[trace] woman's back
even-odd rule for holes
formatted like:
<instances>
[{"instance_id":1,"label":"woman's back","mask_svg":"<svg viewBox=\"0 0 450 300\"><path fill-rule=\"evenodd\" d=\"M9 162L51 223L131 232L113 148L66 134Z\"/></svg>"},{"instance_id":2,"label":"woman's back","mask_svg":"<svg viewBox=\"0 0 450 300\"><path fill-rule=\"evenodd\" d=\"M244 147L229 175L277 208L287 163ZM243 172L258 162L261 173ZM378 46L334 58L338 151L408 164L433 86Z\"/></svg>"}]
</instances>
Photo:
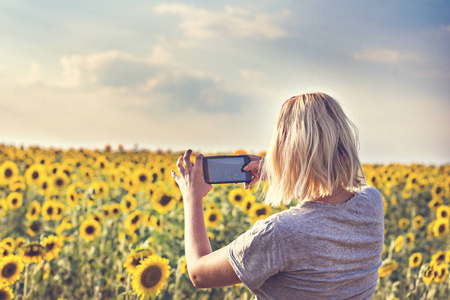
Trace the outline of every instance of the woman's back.
<instances>
[{"instance_id":1,"label":"woman's back","mask_svg":"<svg viewBox=\"0 0 450 300\"><path fill-rule=\"evenodd\" d=\"M259 222L252 228L229 245L229 260L233 268L246 286L261 299L370 299L375 290L378 277L378 269L381 264L384 230L383 202L381 196L376 189L366 186L351 199L341 204L332 204L316 201L305 201L297 206Z\"/></svg>"}]
</instances>

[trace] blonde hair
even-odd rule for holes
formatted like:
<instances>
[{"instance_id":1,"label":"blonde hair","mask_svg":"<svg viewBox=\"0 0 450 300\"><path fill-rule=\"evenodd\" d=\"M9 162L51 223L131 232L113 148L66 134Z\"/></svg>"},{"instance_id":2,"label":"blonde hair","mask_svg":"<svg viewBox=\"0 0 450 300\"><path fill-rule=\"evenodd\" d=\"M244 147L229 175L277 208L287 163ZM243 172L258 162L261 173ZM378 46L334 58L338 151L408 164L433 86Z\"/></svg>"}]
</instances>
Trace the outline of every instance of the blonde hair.
<instances>
[{"instance_id":1,"label":"blonde hair","mask_svg":"<svg viewBox=\"0 0 450 300\"><path fill-rule=\"evenodd\" d=\"M263 175L268 181L267 193L265 202L271 206L288 205L294 198L301 201L330 195L342 188L353 191L357 190L366 183L357 152L358 142L358 129L344 113L338 102L328 95L321 93L310 93L292 97L285 102L279 113L271 144L265 158Z\"/></svg>"}]
</instances>

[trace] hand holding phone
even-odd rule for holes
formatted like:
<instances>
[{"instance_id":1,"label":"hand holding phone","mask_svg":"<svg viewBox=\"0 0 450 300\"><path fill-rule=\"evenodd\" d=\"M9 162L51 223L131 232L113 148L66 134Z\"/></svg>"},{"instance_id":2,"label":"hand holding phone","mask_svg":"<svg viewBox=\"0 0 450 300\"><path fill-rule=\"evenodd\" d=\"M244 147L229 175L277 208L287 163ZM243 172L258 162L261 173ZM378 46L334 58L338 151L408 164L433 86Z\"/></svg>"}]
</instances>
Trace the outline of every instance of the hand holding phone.
<instances>
[{"instance_id":1,"label":"hand holding phone","mask_svg":"<svg viewBox=\"0 0 450 300\"><path fill-rule=\"evenodd\" d=\"M251 171L243 171L243 167L250 163L250 159L248 155L238 155L236 156L211 156L203 157L203 169L205 182L210 184L233 183L245 182L248 183L251 181Z\"/></svg>"}]
</instances>

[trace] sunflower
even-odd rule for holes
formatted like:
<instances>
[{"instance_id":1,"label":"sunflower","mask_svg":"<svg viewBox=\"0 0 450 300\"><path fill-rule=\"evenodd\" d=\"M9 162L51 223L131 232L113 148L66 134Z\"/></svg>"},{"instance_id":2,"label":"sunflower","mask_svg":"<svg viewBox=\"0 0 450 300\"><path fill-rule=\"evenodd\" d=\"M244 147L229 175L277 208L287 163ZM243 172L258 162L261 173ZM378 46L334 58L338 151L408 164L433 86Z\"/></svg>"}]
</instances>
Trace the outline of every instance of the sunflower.
<instances>
[{"instance_id":1,"label":"sunflower","mask_svg":"<svg viewBox=\"0 0 450 300\"><path fill-rule=\"evenodd\" d=\"M434 278L434 282L438 283L442 283L443 282L447 279L449 273L448 266L449 268L448 264L443 263L434 267L435 269L435 274L434 272L435 277Z\"/></svg>"},{"instance_id":2,"label":"sunflower","mask_svg":"<svg viewBox=\"0 0 450 300\"><path fill-rule=\"evenodd\" d=\"M151 180L150 175L149 175L147 170L142 168L138 168L140 169L136 169L133 173L132 178L134 184L132 185L134 186L138 189L139 189L146 186L146 185L150 183Z\"/></svg>"},{"instance_id":3,"label":"sunflower","mask_svg":"<svg viewBox=\"0 0 450 300\"><path fill-rule=\"evenodd\" d=\"M415 238L414 234L410 233L407 233L406 238L406 244L409 245L413 244L415 240Z\"/></svg>"},{"instance_id":4,"label":"sunflower","mask_svg":"<svg viewBox=\"0 0 450 300\"><path fill-rule=\"evenodd\" d=\"M408 227L410 223L410 221L409 220L405 218L401 218L398 223L399 228L404 229Z\"/></svg>"},{"instance_id":5,"label":"sunflower","mask_svg":"<svg viewBox=\"0 0 450 300\"><path fill-rule=\"evenodd\" d=\"M220 211L215 209L211 210L210 211L209 209L205 211L204 219L205 217L205 226L211 228L215 228L222 221L223 217Z\"/></svg>"},{"instance_id":6,"label":"sunflower","mask_svg":"<svg viewBox=\"0 0 450 300\"><path fill-rule=\"evenodd\" d=\"M404 237L401 235L397 237L395 243L395 252L399 252L402 248L403 247L403 243Z\"/></svg>"},{"instance_id":7,"label":"sunflower","mask_svg":"<svg viewBox=\"0 0 450 300\"><path fill-rule=\"evenodd\" d=\"M413 268L417 267L421 264L422 260L422 254L419 252L412 254L409 259L409 266Z\"/></svg>"},{"instance_id":8,"label":"sunflower","mask_svg":"<svg viewBox=\"0 0 450 300\"><path fill-rule=\"evenodd\" d=\"M242 201L243 202L245 195L246 194L244 190L240 188L236 188L238 189L233 189L229 192L228 196L228 200L234 205L241 205Z\"/></svg>"},{"instance_id":9,"label":"sunflower","mask_svg":"<svg viewBox=\"0 0 450 300\"><path fill-rule=\"evenodd\" d=\"M34 220L38 219L41 210L41 206L40 203L35 200L33 200L29 207L28 207L26 216L29 221L34 221Z\"/></svg>"},{"instance_id":10,"label":"sunflower","mask_svg":"<svg viewBox=\"0 0 450 300\"><path fill-rule=\"evenodd\" d=\"M15 242L16 244L16 248L19 249L25 244L26 239L23 237L18 237L19 238L16 238Z\"/></svg>"},{"instance_id":11,"label":"sunflower","mask_svg":"<svg viewBox=\"0 0 450 300\"><path fill-rule=\"evenodd\" d=\"M449 219L437 219L433 227L433 232L435 237L443 238L444 237L448 234L449 230Z\"/></svg>"},{"instance_id":12,"label":"sunflower","mask_svg":"<svg viewBox=\"0 0 450 300\"><path fill-rule=\"evenodd\" d=\"M384 277L389 274L396 270L398 268L398 264L394 261L383 261L383 262L379 269L379 277Z\"/></svg>"},{"instance_id":13,"label":"sunflower","mask_svg":"<svg viewBox=\"0 0 450 300\"><path fill-rule=\"evenodd\" d=\"M57 204L58 202L50 200L46 200L42 205L42 215L45 220L54 220L58 210Z\"/></svg>"},{"instance_id":14,"label":"sunflower","mask_svg":"<svg viewBox=\"0 0 450 300\"><path fill-rule=\"evenodd\" d=\"M108 184L104 181L103 181L100 180L93 183L94 193L96 197L102 199L108 196L109 194L109 188Z\"/></svg>"},{"instance_id":15,"label":"sunflower","mask_svg":"<svg viewBox=\"0 0 450 300\"><path fill-rule=\"evenodd\" d=\"M4 257L11 255L13 251L7 246L5 245L0 245L0 260L3 256Z\"/></svg>"},{"instance_id":16,"label":"sunflower","mask_svg":"<svg viewBox=\"0 0 450 300\"><path fill-rule=\"evenodd\" d=\"M33 164L35 165L31 165L25 172L25 177L26 179L28 184L34 184L38 185L44 176L46 176L45 168L42 165L38 164Z\"/></svg>"},{"instance_id":17,"label":"sunflower","mask_svg":"<svg viewBox=\"0 0 450 300\"><path fill-rule=\"evenodd\" d=\"M48 177L44 177L40 182L38 186L39 190L39 194L42 196L46 195L48 191L50 191L54 188L51 186L51 182L49 178Z\"/></svg>"},{"instance_id":18,"label":"sunflower","mask_svg":"<svg viewBox=\"0 0 450 300\"><path fill-rule=\"evenodd\" d=\"M100 233L101 227L100 223L92 219L88 219L82 222L79 230L80 232L81 237L86 241L92 241L97 237L98 237Z\"/></svg>"},{"instance_id":19,"label":"sunflower","mask_svg":"<svg viewBox=\"0 0 450 300\"><path fill-rule=\"evenodd\" d=\"M8 210L8 205L5 199L0 199L0 217L5 216Z\"/></svg>"},{"instance_id":20,"label":"sunflower","mask_svg":"<svg viewBox=\"0 0 450 300\"><path fill-rule=\"evenodd\" d=\"M65 189L69 183L70 179L67 175L67 174L61 171L53 175L51 175L50 180L52 183L52 185L56 190L61 191L65 190Z\"/></svg>"},{"instance_id":21,"label":"sunflower","mask_svg":"<svg viewBox=\"0 0 450 300\"><path fill-rule=\"evenodd\" d=\"M187 265L185 256L182 256L179 261L180 265L180 268L181 274L185 274L187 271Z\"/></svg>"},{"instance_id":22,"label":"sunflower","mask_svg":"<svg viewBox=\"0 0 450 300\"><path fill-rule=\"evenodd\" d=\"M162 222L160 218L156 218L156 217L152 215L151 217L150 215L150 220L151 224L155 229L160 230L162 226L163 227L165 223L163 221Z\"/></svg>"},{"instance_id":23,"label":"sunflower","mask_svg":"<svg viewBox=\"0 0 450 300\"><path fill-rule=\"evenodd\" d=\"M414 217L413 222L413 227L417 229L422 227L424 224L424 218L420 215L418 215Z\"/></svg>"},{"instance_id":24,"label":"sunflower","mask_svg":"<svg viewBox=\"0 0 450 300\"><path fill-rule=\"evenodd\" d=\"M27 230L28 235L32 237L39 233L42 229L42 223L38 220L36 220L34 221L28 225Z\"/></svg>"},{"instance_id":25,"label":"sunflower","mask_svg":"<svg viewBox=\"0 0 450 300\"><path fill-rule=\"evenodd\" d=\"M91 168L85 167L80 170L82 180L90 181L94 180L95 176L94 172Z\"/></svg>"},{"instance_id":26,"label":"sunflower","mask_svg":"<svg viewBox=\"0 0 450 300\"><path fill-rule=\"evenodd\" d=\"M131 274L135 273L136 269L136 268L140 263L141 261L150 256L154 254L154 250L150 248L140 248L133 250L127 257L127 259L123 265L124 268L126 268L126 272L130 274Z\"/></svg>"},{"instance_id":27,"label":"sunflower","mask_svg":"<svg viewBox=\"0 0 450 300\"><path fill-rule=\"evenodd\" d=\"M430 283L434 280L435 274L434 276L435 272L433 265L430 265L426 267L427 268L423 270L422 277L423 282L427 284L432 284Z\"/></svg>"},{"instance_id":28,"label":"sunflower","mask_svg":"<svg viewBox=\"0 0 450 300\"><path fill-rule=\"evenodd\" d=\"M152 207L159 213L161 214L165 214L171 210L172 210L176 202L173 196L165 191L163 188L160 188L155 191L151 200Z\"/></svg>"},{"instance_id":29,"label":"sunflower","mask_svg":"<svg viewBox=\"0 0 450 300\"><path fill-rule=\"evenodd\" d=\"M120 205L117 203L112 203L109 207L109 209L111 217L116 217L120 216L121 212Z\"/></svg>"},{"instance_id":30,"label":"sunflower","mask_svg":"<svg viewBox=\"0 0 450 300\"><path fill-rule=\"evenodd\" d=\"M23 200L23 194L18 192L12 192L7 196L6 200L8 204L10 210L16 209L22 206Z\"/></svg>"},{"instance_id":31,"label":"sunflower","mask_svg":"<svg viewBox=\"0 0 450 300\"><path fill-rule=\"evenodd\" d=\"M440 198L444 196L445 192L445 188L441 181L436 181L433 185L431 192L433 197L438 198Z\"/></svg>"},{"instance_id":32,"label":"sunflower","mask_svg":"<svg viewBox=\"0 0 450 300\"><path fill-rule=\"evenodd\" d=\"M14 298L14 295L11 289L11 288L6 285L2 284L0 284L0 299L5 300L10 300Z\"/></svg>"},{"instance_id":33,"label":"sunflower","mask_svg":"<svg viewBox=\"0 0 450 300\"><path fill-rule=\"evenodd\" d=\"M31 243L33 244L28 244L21 248L20 256L22 257L22 261L27 264L36 263L40 262L42 260L45 253L45 249L38 243Z\"/></svg>"},{"instance_id":34,"label":"sunflower","mask_svg":"<svg viewBox=\"0 0 450 300\"><path fill-rule=\"evenodd\" d=\"M104 171L109 168L110 163L106 157L102 156L98 156L97 158L96 156L95 166L96 168L102 170L100 171Z\"/></svg>"},{"instance_id":35,"label":"sunflower","mask_svg":"<svg viewBox=\"0 0 450 300\"><path fill-rule=\"evenodd\" d=\"M66 192L66 201L70 208L74 208L79 202L79 196L75 189L67 189Z\"/></svg>"},{"instance_id":36,"label":"sunflower","mask_svg":"<svg viewBox=\"0 0 450 300\"><path fill-rule=\"evenodd\" d=\"M102 205L102 209L101 212L102 216L106 219L111 217L110 210L110 206L108 205Z\"/></svg>"},{"instance_id":37,"label":"sunflower","mask_svg":"<svg viewBox=\"0 0 450 300\"><path fill-rule=\"evenodd\" d=\"M91 219L96 221L101 225L103 222L103 218L102 214L101 214L97 212L92 213L94 214L89 214L88 219Z\"/></svg>"},{"instance_id":38,"label":"sunflower","mask_svg":"<svg viewBox=\"0 0 450 300\"><path fill-rule=\"evenodd\" d=\"M126 282L126 277L121 274L118 274L116 278L116 281L119 283L125 284Z\"/></svg>"},{"instance_id":39,"label":"sunflower","mask_svg":"<svg viewBox=\"0 0 450 300\"><path fill-rule=\"evenodd\" d=\"M128 216L125 222L125 225L127 232L132 232L136 230L141 224L143 220L144 217L142 212L138 210L135 210Z\"/></svg>"},{"instance_id":40,"label":"sunflower","mask_svg":"<svg viewBox=\"0 0 450 300\"><path fill-rule=\"evenodd\" d=\"M443 200L440 198L433 198L429 203L428 205L430 209L430 210L434 211L438 209L438 207L442 205L443 204Z\"/></svg>"},{"instance_id":41,"label":"sunflower","mask_svg":"<svg viewBox=\"0 0 450 300\"><path fill-rule=\"evenodd\" d=\"M170 275L170 271L169 260L156 255L152 255L147 258L141 262L141 264L137 267L136 271L132 276L132 287L135 292L140 296L147 297L155 297L159 294L161 290L166 284L166 280Z\"/></svg>"},{"instance_id":42,"label":"sunflower","mask_svg":"<svg viewBox=\"0 0 450 300\"><path fill-rule=\"evenodd\" d=\"M249 214L251 210L254 203L256 203L256 196L251 194L250 194L246 196L242 202L241 206L243 211Z\"/></svg>"},{"instance_id":43,"label":"sunflower","mask_svg":"<svg viewBox=\"0 0 450 300\"><path fill-rule=\"evenodd\" d=\"M271 215L271 207L266 205L262 203L255 202L252 206L251 210L249 215L255 219L258 220L264 219Z\"/></svg>"},{"instance_id":44,"label":"sunflower","mask_svg":"<svg viewBox=\"0 0 450 300\"><path fill-rule=\"evenodd\" d=\"M45 260L50 261L56 257L57 257L62 247L63 247L64 243L61 239L56 236L52 235L49 236L44 238L42 244L46 251L44 257Z\"/></svg>"},{"instance_id":45,"label":"sunflower","mask_svg":"<svg viewBox=\"0 0 450 300\"><path fill-rule=\"evenodd\" d=\"M432 255L432 256L430 264L432 265L444 263L445 262L446 254L444 251L439 251Z\"/></svg>"},{"instance_id":46,"label":"sunflower","mask_svg":"<svg viewBox=\"0 0 450 300\"><path fill-rule=\"evenodd\" d=\"M129 213L135 209L136 205L136 201L135 197L131 194L127 194L121 202L120 205L121 209L123 213Z\"/></svg>"},{"instance_id":47,"label":"sunflower","mask_svg":"<svg viewBox=\"0 0 450 300\"><path fill-rule=\"evenodd\" d=\"M69 242L73 240L73 236L71 231L70 231L73 227L71 223L65 222L63 222L58 226L56 231L59 238L64 241L68 241Z\"/></svg>"},{"instance_id":48,"label":"sunflower","mask_svg":"<svg viewBox=\"0 0 450 300\"><path fill-rule=\"evenodd\" d=\"M12 252L15 249L16 245L15 241L12 237L8 237L4 239L0 242L0 246L7 246Z\"/></svg>"},{"instance_id":49,"label":"sunflower","mask_svg":"<svg viewBox=\"0 0 450 300\"><path fill-rule=\"evenodd\" d=\"M18 175L19 174L19 170L16 164L12 161L7 161L0 165L0 181L3 182L8 182Z\"/></svg>"},{"instance_id":50,"label":"sunflower","mask_svg":"<svg viewBox=\"0 0 450 300\"><path fill-rule=\"evenodd\" d=\"M439 206L436 212L436 216L437 218L441 218L445 219L450 217L450 207L446 205L443 205Z\"/></svg>"},{"instance_id":51,"label":"sunflower","mask_svg":"<svg viewBox=\"0 0 450 300\"><path fill-rule=\"evenodd\" d=\"M14 284L17 280L21 278L24 267L23 263L20 257L16 255L8 255L10 256L3 257L0 261L0 283L6 283L10 285Z\"/></svg>"}]
</instances>

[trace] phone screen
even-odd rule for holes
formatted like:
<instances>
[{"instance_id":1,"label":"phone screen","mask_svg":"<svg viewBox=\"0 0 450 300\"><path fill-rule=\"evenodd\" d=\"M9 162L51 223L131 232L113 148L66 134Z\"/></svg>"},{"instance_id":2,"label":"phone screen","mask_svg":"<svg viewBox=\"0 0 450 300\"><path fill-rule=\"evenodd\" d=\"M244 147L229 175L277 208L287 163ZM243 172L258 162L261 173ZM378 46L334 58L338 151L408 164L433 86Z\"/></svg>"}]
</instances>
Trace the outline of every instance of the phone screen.
<instances>
[{"instance_id":1,"label":"phone screen","mask_svg":"<svg viewBox=\"0 0 450 300\"><path fill-rule=\"evenodd\" d=\"M209 183L224 183L243 182L247 182L251 180L251 176L249 171L243 171L242 169L244 165L248 164L248 156L221 156L219 157L204 157L205 161L204 162L205 169L204 170L205 180Z\"/></svg>"}]
</instances>

